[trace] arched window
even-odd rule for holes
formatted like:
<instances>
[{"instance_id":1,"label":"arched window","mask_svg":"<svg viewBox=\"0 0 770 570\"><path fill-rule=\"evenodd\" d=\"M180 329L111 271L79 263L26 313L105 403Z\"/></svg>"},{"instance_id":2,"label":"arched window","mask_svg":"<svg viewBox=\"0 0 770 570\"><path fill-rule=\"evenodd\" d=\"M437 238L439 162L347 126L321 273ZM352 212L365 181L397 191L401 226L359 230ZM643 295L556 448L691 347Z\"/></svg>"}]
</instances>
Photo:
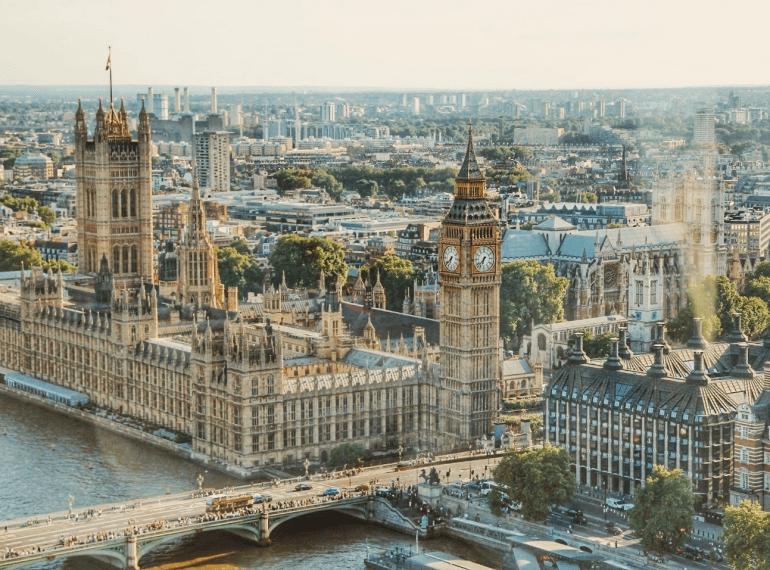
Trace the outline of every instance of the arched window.
<instances>
[{"instance_id":1,"label":"arched window","mask_svg":"<svg viewBox=\"0 0 770 570\"><path fill-rule=\"evenodd\" d=\"M546 338L544 334L540 333L538 336L537 340L538 344L538 349L542 351L546 349Z\"/></svg>"},{"instance_id":2,"label":"arched window","mask_svg":"<svg viewBox=\"0 0 770 570\"><path fill-rule=\"evenodd\" d=\"M661 197L660 204L660 216L663 220L667 219L667 204L666 199L665 197Z\"/></svg>"},{"instance_id":3,"label":"arched window","mask_svg":"<svg viewBox=\"0 0 770 570\"><path fill-rule=\"evenodd\" d=\"M119 199L117 190L113 190L112 195L112 214L113 218L119 218Z\"/></svg>"},{"instance_id":4,"label":"arched window","mask_svg":"<svg viewBox=\"0 0 770 570\"><path fill-rule=\"evenodd\" d=\"M678 196L675 201L675 204L674 221L682 221L682 199Z\"/></svg>"},{"instance_id":5,"label":"arched window","mask_svg":"<svg viewBox=\"0 0 770 570\"><path fill-rule=\"evenodd\" d=\"M131 248L131 272L133 273L137 273L138 271L138 258L136 245Z\"/></svg>"},{"instance_id":6,"label":"arched window","mask_svg":"<svg viewBox=\"0 0 770 570\"><path fill-rule=\"evenodd\" d=\"M128 246L124 246L123 251L123 257L122 261L123 273L128 273L129 271L129 248Z\"/></svg>"},{"instance_id":7,"label":"arched window","mask_svg":"<svg viewBox=\"0 0 770 570\"><path fill-rule=\"evenodd\" d=\"M130 191L130 216L132 217L136 217L137 213L136 196L136 191L133 187Z\"/></svg>"},{"instance_id":8,"label":"arched window","mask_svg":"<svg viewBox=\"0 0 770 570\"><path fill-rule=\"evenodd\" d=\"M115 246L113 254L113 265L112 272L116 274L120 273L120 246Z\"/></svg>"},{"instance_id":9,"label":"arched window","mask_svg":"<svg viewBox=\"0 0 770 570\"><path fill-rule=\"evenodd\" d=\"M125 218L126 217L128 216L128 206L127 201L128 199L126 190L122 190L124 191L121 191L121 216Z\"/></svg>"}]
</instances>

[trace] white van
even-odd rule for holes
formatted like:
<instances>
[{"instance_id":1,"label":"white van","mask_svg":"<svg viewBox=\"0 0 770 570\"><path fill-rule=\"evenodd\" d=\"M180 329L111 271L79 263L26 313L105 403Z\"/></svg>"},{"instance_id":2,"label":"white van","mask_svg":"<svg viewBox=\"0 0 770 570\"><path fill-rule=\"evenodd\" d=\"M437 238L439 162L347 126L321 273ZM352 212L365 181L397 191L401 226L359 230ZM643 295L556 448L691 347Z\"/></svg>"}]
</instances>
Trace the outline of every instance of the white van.
<instances>
[{"instance_id":1,"label":"white van","mask_svg":"<svg viewBox=\"0 0 770 570\"><path fill-rule=\"evenodd\" d=\"M486 496L493 490L497 490L505 494L508 490L508 487L504 485L501 485L493 481L486 481L481 485L480 492L481 496Z\"/></svg>"}]
</instances>

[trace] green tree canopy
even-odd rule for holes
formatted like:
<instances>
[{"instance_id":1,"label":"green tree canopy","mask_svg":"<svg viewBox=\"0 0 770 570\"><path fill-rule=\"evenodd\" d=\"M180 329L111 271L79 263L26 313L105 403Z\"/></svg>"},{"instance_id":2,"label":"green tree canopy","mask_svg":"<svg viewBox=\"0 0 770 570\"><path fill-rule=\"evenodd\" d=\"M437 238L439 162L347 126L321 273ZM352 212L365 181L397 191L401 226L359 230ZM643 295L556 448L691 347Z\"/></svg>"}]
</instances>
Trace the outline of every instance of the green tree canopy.
<instances>
[{"instance_id":1,"label":"green tree canopy","mask_svg":"<svg viewBox=\"0 0 770 570\"><path fill-rule=\"evenodd\" d=\"M604 358L610 355L612 344L610 340L618 335L612 332L604 333L594 337L593 330L585 329L584 334L583 349L590 358Z\"/></svg>"},{"instance_id":2,"label":"green tree canopy","mask_svg":"<svg viewBox=\"0 0 770 570\"><path fill-rule=\"evenodd\" d=\"M637 486L635 494L635 506L629 513L629 524L640 537L645 548L659 552L672 550L686 542L688 532L692 529L695 499L690 478L680 469L668 470L657 464L646 480L644 486Z\"/></svg>"},{"instance_id":3,"label":"green tree canopy","mask_svg":"<svg viewBox=\"0 0 770 570\"><path fill-rule=\"evenodd\" d=\"M55 212L48 206L40 206L37 211L40 218L46 225L50 226L56 218Z\"/></svg>"},{"instance_id":4,"label":"green tree canopy","mask_svg":"<svg viewBox=\"0 0 770 570\"><path fill-rule=\"evenodd\" d=\"M733 326L732 314L736 312L743 313L742 324L745 334L750 337L756 337L770 324L770 314L765 303L756 297L744 297L739 294L735 286L725 275L709 275L691 287L688 293L688 303L686 308L681 311L677 317L668 323L667 328L672 339L678 342L684 342L692 337L693 331L692 317L699 317L703 319L704 336L710 341L732 330Z\"/></svg>"},{"instance_id":5,"label":"green tree canopy","mask_svg":"<svg viewBox=\"0 0 770 570\"><path fill-rule=\"evenodd\" d=\"M284 192L290 190L310 188L312 184L309 171L293 169L287 169L276 172L273 176L276 180L279 189Z\"/></svg>"},{"instance_id":6,"label":"green tree canopy","mask_svg":"<svg viewBox=\"0 0 770 570\"><path fill-rule=\"evenodd\" d=\"M323 188L330 196L334 201L338 200L343 188L341 183L332 175L325 170L312 171L311 180L312 185L316 187Z\"/></svg>"},{"instance_id":7,"label":"green tree canopy","mask_svg":"<svg viewBox=\"0 0 770 570\"><path fill-rule=\"evenodd\" d=\"M240 252L234 247L229 246L217 249L217 257L220 280L226 287L238 287L239 295L245 296L248 291L256 293L261 291L264 274L259 266L256 258Z\"/></svg>"},{"instance_id":8,"label":"green tree canopy","mask_svg":"<svg viewBox=\"0 0 770 570\"><path fill-rule=\"evenodd\" d=\"M374 285L379 271L380 280L386 292L387 308L394 311L401 311L405 295L405 291L413 285L414 279L418 277L420 272L415 269L411 261L403 259L395 255L387 255L377 260L371 267L364 269L367 279Z\"/></svg>"},{"instance_id":9,"label":"green tree canopy","mask_svg":"<svg viewBox=\"0 0 770 570\"><path fill-rule=\"evenodd\" d=\"M234 249L239 253L247 255L251 255L251 251L247 243L244 239L240 238L235 240L228 246Z\"/></svg>"},{"instance_id":10,"label":"green tree canopy","mask_svg":"<svg viewBox=\"0 0 770 570\"><path fill-rule=\"evenodd\" d=\"M735 308L737 312L742 313L742 319L741 324L744 332L750 339L754 339L764 331L770 323L770 314L767 303L759 297L754 297L740 296Z\"/></svg>"},{"instance_id":11,"label":"green tree canopy","mask_svg":"<svg viewBox=\"0 0 770 570\"><path fill-rule=\"evenodd\" d=\"M297 235L287 235L279 238L270 256L270 262L274 270L274 284L278 285L285 274L288 287L317 287L320 273L324 271L328 286L332 286L338 277L344 282L347 277L348 267L344 260L344 252L340 244L332 240L319 237L304 238Z\"/></svg>"},{"instance_id":12,"label":"green tree canopy","mask_svg":"<svg viewBox=\"0 0 770 570\"><path fill-rule=\"evenodd\" d=\"M757 297L761 299L766 303L770 303L770 277L759 275L749 280L746 285L744 292L747 297ZM763 265L768 262L764 262L759 265Z\"/></svg>"},{"instance_id":13,"label":"green tree canopy","mask_svg":"<svg viewBox=\"0 0 770 570\"><path fill-rule=\"evenodd\" d=\"M723 522L723 530L722 537L726 559L730 566L739 570L750 570L757 569L768 570L770 566L770 513L763 511L758 502L746 500L735 506L726 506Z\"/></svg>"},{"instance_id":14,"label":"green tree canopy","mask_svg":"<svg viewBox=\"0 0 770 570\"><path fill-rule=\"evenodd\" d=\"M362 445L354 443L343 443L331 449L329 459L329 463L330 467L341 467L345 465L352 467L356 466L359 460L364 458L368 452L366 448Z\"/></svg>"},{"instance_id":15,"label":"green tree canopy","mask_svg":"<svg viewBox=\"0 0 770 570\"><path fill-rule=\"evenodd\" d=\"M553 503L562 504L568 501L575 490L576 484L574 475L570 469L570 457L564 449L546 443L542 448L517 451L506 454L493 472L494 480L509 487L508 493L511 499L522 503L522 512L527 519L539 521L545 520Z\"/></svg>"},{"instance_id":16,"label":"green tree canopy","mask_svg":"<svg viewBox=\"0 0 770 570\"><path fill-rule=\"evenodd\" d=\"M527 332L533 319L536 324L562 321L564 317L563 301L567 290L568 282L566 278L556 276L553 265L549 264L541 264L537 261L519 261L502 265L501 306L500 326L502 335L507 337L520 336Z\"/></svg>"},{"instance_id":17,"label":"green tree canopy","mask_svg":"<svg viewBox=\"0 0 770 570\"><path fill-rule=\"evenodd\" d=\"M16 271L21 270L22 265L28 269L34 266L43 266L47 269L41 253L38 251L22 244L8 240L0 240L0 271Z\"/></svg>"}]
</instances>

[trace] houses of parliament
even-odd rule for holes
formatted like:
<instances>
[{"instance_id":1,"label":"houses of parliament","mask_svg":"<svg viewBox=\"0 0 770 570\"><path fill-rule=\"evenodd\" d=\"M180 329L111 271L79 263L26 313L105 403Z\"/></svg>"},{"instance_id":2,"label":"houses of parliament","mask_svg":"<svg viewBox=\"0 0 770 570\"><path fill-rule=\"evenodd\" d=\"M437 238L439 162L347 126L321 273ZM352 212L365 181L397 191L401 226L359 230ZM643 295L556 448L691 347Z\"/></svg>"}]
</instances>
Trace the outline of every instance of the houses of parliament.
<instances>
[{"instance_id":1,"label":"houses of parliament","mask_svg":"<svg viewBox=\"0 0 770 570\"><path fill-rule=\"evenodd\" d=\"M466 449L491 430L498 406L499 352L499 291L501 279L500 228L484 197L486 183L476 161L471 130L462 167L456 179L454 204L442 224L439 244L441 301L439 364L429 358L425 338L417 327L412 348L395 351L383 349L370 319L360 338L347 333L342 314L342 285L320 277L318 296L297 298L284 283L276 287L266 282L260 302L240 303L237 289L225 289L219 281L215 248L206 228L206 219L196 176L193 182L185 231L178 245L178 275L174 299L159 298L155 275L152 233L151 148L150 121L144 106L139 116L136 140L128 130L127 111L99 103L93 135L89 137L85 112L79 104L75 122L79 273L68 278L34 267L22 272L19 291L0 292L0 355L4 366L24 375L86 394L92 403L117 414L190 436L193 455L224 463L234 472L252 476L267 466L326 462L333 448L344 443L360 444L375 454L394 452L401 446L427 452Z\"/></svg>"}]
</instances>

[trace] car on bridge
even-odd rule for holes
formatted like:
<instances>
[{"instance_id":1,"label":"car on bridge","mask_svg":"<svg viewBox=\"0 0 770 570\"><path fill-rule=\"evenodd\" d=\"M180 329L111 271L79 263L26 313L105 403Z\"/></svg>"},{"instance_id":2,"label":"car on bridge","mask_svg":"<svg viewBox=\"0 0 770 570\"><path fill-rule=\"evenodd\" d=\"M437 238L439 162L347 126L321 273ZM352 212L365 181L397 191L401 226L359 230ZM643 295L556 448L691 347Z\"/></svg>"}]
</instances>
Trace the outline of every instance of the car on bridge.
<instances>
[{"instance_id":1,"label":"car on bridge","mask_svg":"<svg viewBox=\"0 0 770 570\"><path fill-rule=\"evenodd\" d=\"M354 491L359 492L368 492L369 490L369 485L364 483L355 487Z\"/></svg>"},{"instance_id":2,"label":"car on bridge","mask_svg":"<svg viewBox=\"0 0 770 570\"><path fill-rule=\"evenodd\" d=\"M272 502L272 498L270 495L266 495L254 494L253 499L255 504L268 503Z\"/></svg>"},{"instance_id":3,"label":"car on bridge","mask_svg":"<svg viewBox=\"0 0 770 570\"><path fill-rule=\"evenodd\" d=\"M300 483L295 486L295 491L304 491L311 490L312 486L306 483Z\"/></svg>"},{"instance_id":4,"label":"car on bridge","mask_svg":"<svg viewBox=\"0 0 770 570\"><path fill-rule=\"evenodd\" d=\"M340 494L340 490L336 487L332 487L325 489L322 494L322 496L335 496Z\"/></svg>"}]
</instances>

